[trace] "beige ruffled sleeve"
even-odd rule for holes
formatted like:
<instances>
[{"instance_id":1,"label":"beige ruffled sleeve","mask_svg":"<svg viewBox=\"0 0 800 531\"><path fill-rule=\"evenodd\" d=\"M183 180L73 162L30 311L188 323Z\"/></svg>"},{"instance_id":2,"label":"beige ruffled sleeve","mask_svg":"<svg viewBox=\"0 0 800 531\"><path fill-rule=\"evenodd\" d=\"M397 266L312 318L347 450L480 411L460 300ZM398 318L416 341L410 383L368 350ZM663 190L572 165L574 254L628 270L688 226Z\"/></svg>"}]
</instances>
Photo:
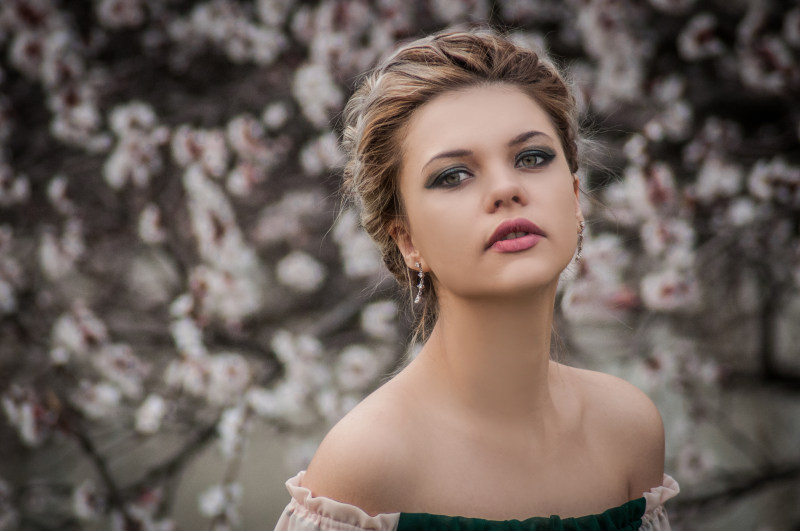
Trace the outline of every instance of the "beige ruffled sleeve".
<instances>
[{"instance_id":1,"label":"beige ruffled sleeve","mask_svg":"<svg viewBox=\"0 0 800 531\"><path fill-rule=\"evenodd\" d=\"M283 512L276 526L276 531L394 531L397 527L401 513L387 513L371 516L358 507L323 497L314 497L310 490L301 486L302 480L305 472L303 471L287 481L286 486L291 495L291 500Z\"/></svg>"},{"instance_id":2,"label":"beige ruffled sleeve","mask_svg":"<svg viewBox=\"0 0 800 531\"><path fill-rule=\"evenodd\" d=\"M287 481L286 486L291 496L291 500L284 510L276 526L276 531L396 531L401 513L384 513L372 516L355 506L324 497L314 497L310 490L301 486L304 470ZM670 531L670 526L664 503L679 493L679 486L673 478L664 474L662 485L642 494L647 502L640 529L644 531Z\"/></svg>"},{"instance_id":3,"label":"beige ruffled sleeve","mask_svg":"<svg viewBox=\"0 0 800 531\"><path fill-rule=\"evenodd\" d=\"M654 488L643 494L646 501L646 506L645 513L642 518L641 531L668 531L671 529L664 503L678 494L680 490L678 483L670 476L664 473L662 485Z\"/></svg>"}]
</instances>

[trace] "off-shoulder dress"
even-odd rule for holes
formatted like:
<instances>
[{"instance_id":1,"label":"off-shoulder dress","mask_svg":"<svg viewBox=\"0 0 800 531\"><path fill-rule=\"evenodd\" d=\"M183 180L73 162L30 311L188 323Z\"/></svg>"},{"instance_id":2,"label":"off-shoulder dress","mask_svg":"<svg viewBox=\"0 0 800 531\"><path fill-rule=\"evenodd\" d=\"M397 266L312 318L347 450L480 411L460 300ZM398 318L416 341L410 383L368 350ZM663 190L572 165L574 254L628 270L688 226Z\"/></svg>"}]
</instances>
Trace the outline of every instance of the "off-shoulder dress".
<instances>
[{"instance_id":1,"label":"off-shoulder dress","mask_svg":"<svg viewBox=\"0 0 800 531\"><path fill-rule=\"evenodd\" d=\"M670 526L664 503L678 494L679 486L673 478L665 474L661 486L655 487L638 498L598 514L564 518L555 515L547 517L538 516L522 520L490 520L423 513L384 513L371 516L358 507L323 497L313 496L310 490L301 486L304 471L285 482L292 499L284 510L276 526L276 531L395 531L416 530L451 531L668 531Z\"/></svg>"}]
</instances>

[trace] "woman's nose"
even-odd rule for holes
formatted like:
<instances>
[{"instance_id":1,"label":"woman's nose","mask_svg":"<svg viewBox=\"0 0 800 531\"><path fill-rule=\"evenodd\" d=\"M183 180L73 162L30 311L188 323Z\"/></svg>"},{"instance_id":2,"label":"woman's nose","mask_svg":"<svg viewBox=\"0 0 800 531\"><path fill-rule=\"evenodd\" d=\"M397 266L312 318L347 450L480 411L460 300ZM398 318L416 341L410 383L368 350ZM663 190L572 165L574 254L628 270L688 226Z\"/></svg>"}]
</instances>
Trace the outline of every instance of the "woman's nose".
<instances>
[{"instance_id":1,"label":"woman's nose","mask_svg":"<svg viewBox=\"0 0 800 531\"><path fill-rule=\"evenodd\" d=\"M513 175L509 175L507 171L502 174L496 174L487 179L489 188L487 192L486 201L487 208L490 212L516 204L523 206L527 205L528 201L527 192L519 181L519 177Z\"/></svg>"}]
</instances>

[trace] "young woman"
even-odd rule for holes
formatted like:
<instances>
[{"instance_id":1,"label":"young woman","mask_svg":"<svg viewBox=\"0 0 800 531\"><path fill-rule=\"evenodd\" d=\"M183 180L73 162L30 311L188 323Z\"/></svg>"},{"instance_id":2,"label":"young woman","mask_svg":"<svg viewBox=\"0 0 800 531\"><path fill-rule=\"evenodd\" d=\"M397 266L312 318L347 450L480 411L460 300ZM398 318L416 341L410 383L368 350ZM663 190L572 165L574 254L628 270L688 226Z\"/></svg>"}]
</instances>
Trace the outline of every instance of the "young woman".
<instances>
[{"instance_id":1,"label":"young woman","mask_svg":"<svg viewBox=\"0 0 800 531\"><path fill-rule=\"evenodd\" d=\"M669 529L663 502L678 493L677 483L664 473L664 435L661 417L652 402L635 387L612 376L565 366L550 360L550 341L558 277L573 259L579 259L584 221L579 202L576 105L566 83L549 61L495 33L480 31L438 34L403 46L365 78L345 108L344 144L349 156L343 189L360 207L362 224L380 248L388 269L415 294L422 314L418 330L426 340L418 356L341 420L325 438L307 470L287 482L292 499L278 522L277 529L585 529L600 530Z\"/></svg>"}]
</instances>

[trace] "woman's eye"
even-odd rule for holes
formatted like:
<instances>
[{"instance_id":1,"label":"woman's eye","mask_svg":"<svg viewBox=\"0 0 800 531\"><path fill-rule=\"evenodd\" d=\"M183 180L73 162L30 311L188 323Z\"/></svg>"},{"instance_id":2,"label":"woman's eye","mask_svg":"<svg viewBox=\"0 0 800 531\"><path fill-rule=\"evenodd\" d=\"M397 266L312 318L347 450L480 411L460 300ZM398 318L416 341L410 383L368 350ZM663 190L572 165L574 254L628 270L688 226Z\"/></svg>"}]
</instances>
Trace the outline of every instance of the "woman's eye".
<instances>
[{"instance_id":1,"label":"woman's eye","mask_svg":"<svg viewBox=\"0 0 800 531\"><path fill-rule=\"evenodd\" d=\"M522 153L517 157L516 164L518 166L529 168L535 168L546 164L554 158L554 154L543 151L535 150L537 151L527 151Z\"/></svg>"},{"instance_id":2,"label":"woman's eye","mask_svg":"<svg viewBox=\"0 0 800 531\"><path fill-rule=\"evenodd\" d=\"M456 186L470 177L472 176L468 171L462 168L453 168L455 169L448 170L439 175L432 184L432 187L440 186L447 187L451 187Z\"/></svg>"}]
</instances>

